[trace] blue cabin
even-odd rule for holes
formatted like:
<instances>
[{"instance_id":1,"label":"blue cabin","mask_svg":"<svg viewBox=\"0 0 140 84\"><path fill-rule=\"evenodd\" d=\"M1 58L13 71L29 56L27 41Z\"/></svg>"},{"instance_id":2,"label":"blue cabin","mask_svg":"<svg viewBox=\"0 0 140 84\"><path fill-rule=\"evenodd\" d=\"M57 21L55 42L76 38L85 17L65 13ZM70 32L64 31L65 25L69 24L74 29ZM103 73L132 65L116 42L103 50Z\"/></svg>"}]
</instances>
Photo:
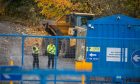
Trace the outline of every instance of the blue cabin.
<instances>
[{"instance_id":1,"label":"blue cabin","mask_svg":"<svg viewBox=\"0 0 140 84\"><path fill-rule=\"evenodd\" d=\"M90 20L88 23L88 27L87 36L90 37L111 37L115 38L113 37L118 38L116 37L121 38L128 38L126 37L133 38L140 38L140 20L138 19L126 16L125 15L117 14L118 15L114 15L101 18L94 20Z\"/></svg>"},{"instance_id":2,"label":"blue cabin","mask_svg":"<svg viewBox=\"0 0 140 84\"><path fill-rule=\"evenodd\" d=\"M133 78L137 77L140 78L140 19L138 19L127 16L120 14L116 14L118 15L114 15L100 18L93 20L88 21L87 35L86 35L88 38L86 42L87 49L86 60L90 62L93 62L93 74L100 76L118 77L124 77Z\"/></svg>"}]
</instances>

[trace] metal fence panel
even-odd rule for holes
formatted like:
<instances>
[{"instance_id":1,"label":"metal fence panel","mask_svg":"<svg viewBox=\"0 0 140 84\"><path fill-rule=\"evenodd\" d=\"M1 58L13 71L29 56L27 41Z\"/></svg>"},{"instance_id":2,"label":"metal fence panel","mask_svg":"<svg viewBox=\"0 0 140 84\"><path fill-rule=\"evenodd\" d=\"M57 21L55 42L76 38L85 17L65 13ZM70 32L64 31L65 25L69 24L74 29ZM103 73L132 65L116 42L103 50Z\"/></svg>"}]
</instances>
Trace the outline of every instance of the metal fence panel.
<instances>
[{"instance_id":1,"label":"metal fence panel","mask_svg":"<svg viewBox=\"0 0 140 84\"><path fill-rule=\"evenodd\" d=\"M118 38L88 37L67 37L55 36L57 37L51 36L38 36L18 35L0 35L0 38L4 39L0 42L1 47L2 45L0 53L3 59L1 59L1 65L7 66L9 60L11 56L14 61L15 66L19 66L22 67L22 71L27 70L32 70L31 73L35 75L28 76L29 73L25 74L24 72L20 72L24 78L20 81L26 83L24 84L28 84L32 82L39 81L38 83L42 83L43 80L40 75L41 75L43 71L36 71L36 69L33 69L33 65L32 67L33 62L32 49L33 44L37 43L38 41L40 50L39 59L40 66L39 70L45 70L45 71L49 70L48 72L44 73L45 78L43 79L47 82L50 82L56 84L61 82L62 83L63 82L64 84L69 82L70 83L80 82L80 75L78 78L76 72L68 73L70 74L74 74L73 76L71 75L67 76L62 76L58 75L61 73L54 73L58 70L62 71L61 75L62 74L66 74L68 69L69 70L75 71L75 67L74 69L76 59L81 55L85 55L83 54L78 54L81 53L86 53L86 56L82 56L88 61L93 63L93 68L92 72L88 72L91 74L82 73L88 76L85 77L89 78L94 77L104 77L102 78L108 77L113 78L114 77L120 79L128 77L129 78L140 78L140 70L139 63L137 65L137 60L139 62L139 58L134 56L139 54L140 45L139 46L140 40L140 39L136 38ZM51 39L54 43L56 47L55 64L55 68L53 69L48 69L47 65L48 61L48 56L45 56L45 51L47 46ZM9 39L11 40L6 42L3 40L9 40ZM93 80L95 81L99 81L103 82L100 80ZM112 78L111 82L114 80ZM3 56L6 55L6 57ZM86 47L81 47L84 46ZM81 49L84 48L83 50ZM37 73L37 78L36 76Z\"/></svg>"},{"instance_id":2,"label":"metal fence panel","mask_svg":"<svg viewBox=\"0 0 140 84\"><path fill-rule=\"evenodd\" d=\"M21 38L19 37L3 36L0 36L0 40L1 38L0 43L0 57L1 57L0 61L0 65L6 65L4 66L8 65L6 66L10 65L10 60L13 60L14 61L14 65L21 66L21 60L22 62L21 57L21 53L22 55L21 48Z\"/></svg>"}]
</instances>

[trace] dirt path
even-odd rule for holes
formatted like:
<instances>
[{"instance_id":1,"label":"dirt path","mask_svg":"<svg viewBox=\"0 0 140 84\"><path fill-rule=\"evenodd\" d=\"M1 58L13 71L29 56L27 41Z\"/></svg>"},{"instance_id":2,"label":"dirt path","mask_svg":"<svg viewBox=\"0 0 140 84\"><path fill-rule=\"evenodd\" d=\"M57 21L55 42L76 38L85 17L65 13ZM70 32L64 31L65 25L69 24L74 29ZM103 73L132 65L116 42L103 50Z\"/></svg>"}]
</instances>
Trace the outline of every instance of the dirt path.
<instances>
[{"instance_id":1,"label":"dirt path","mask_svg":"<svg viewBox=\"0 0 140 84\"><path fill-rule=\"evenodd\" d=\"M21 25L12 23L10 22L4 21L0 21L0 33L3 34L15 34L20 33L20 32L25 30L26 27Z\"/></svg>"}]
</instances>

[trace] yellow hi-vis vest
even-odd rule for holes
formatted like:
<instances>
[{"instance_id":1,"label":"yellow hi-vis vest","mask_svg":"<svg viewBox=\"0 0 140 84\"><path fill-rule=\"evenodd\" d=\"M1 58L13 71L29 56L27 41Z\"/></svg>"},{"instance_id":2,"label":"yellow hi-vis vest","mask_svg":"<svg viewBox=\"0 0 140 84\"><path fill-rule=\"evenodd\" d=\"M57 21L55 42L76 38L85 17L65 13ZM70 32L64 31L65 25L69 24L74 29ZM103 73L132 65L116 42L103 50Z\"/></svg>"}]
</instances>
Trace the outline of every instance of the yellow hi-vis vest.
<instances>
[{"instance_id":1,"label":"yellow hi-vis vest","mask_svg":"<svg viewBox=\"0 0 140 84\"><path fill-rule=\"evenodd\" d=\"M34 54L39 54L39 48L35 46L34 45L32 49L33 53Z\"/></svg>"},{"instance_id":2,"label":"yellow hi-vis vest","mask_svg":"<svg viewBox=\"0 0 140 84\"><path fill-rule=\"evenodd\" d=\"M50 55L51 54L55 55L56 53L56 49L55 45L53 45L49 44L47 47L47 51Z\"/></svg>"}]
</instances>

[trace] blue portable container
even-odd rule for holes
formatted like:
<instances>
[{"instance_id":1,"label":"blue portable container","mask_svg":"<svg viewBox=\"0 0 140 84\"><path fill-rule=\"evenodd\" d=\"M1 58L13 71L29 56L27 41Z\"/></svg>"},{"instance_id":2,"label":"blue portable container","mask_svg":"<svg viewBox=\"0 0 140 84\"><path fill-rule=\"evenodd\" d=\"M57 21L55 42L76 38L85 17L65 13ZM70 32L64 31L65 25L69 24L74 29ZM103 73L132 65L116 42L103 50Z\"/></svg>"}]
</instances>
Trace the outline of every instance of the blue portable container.
<instances>
[{"instance_id":1,"label":"blue portable container","mask_svg":"<svg viewBox=\"0 0 140 84\"><path fill-rule=\"evenodd\" d=\"M98 76L119 77L118 78L126 77L127 78L140 78L140 20L134 18L119 14L115 15L114 15L101 18L95 20L91 20L88 22L87 37L88 37L86 45L87 45L87 55L86 60L92 62L93 62L93 75Z\"/></svg>"}]
</instances>

